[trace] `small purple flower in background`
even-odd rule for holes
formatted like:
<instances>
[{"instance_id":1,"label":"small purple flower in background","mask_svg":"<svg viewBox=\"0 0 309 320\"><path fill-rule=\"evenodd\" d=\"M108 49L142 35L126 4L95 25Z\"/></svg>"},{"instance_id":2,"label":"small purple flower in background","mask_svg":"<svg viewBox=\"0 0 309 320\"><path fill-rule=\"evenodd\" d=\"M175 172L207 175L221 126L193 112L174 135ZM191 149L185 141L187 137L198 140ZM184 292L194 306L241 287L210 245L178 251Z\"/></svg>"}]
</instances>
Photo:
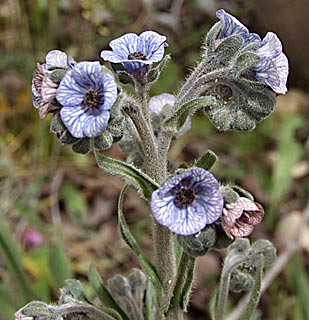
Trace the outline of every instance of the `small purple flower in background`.
<instances>
[{"instance_id":1,"label":"small purple flower in background","mask_svg":"<svg viewBox=\"0 0 309 320\"><path fill-rule=\"evenodd\" d=\"M148 71L151 64L162 60L164 53L164 49L167 45L166 41L166 37L159 34L153 31L145 31L138 36L136 33L128 33L118 38L111 41L109 45L113 51L105 50L101 51L101 56L103 59L112 63L121 63L128 72L138 81L143 81L145 75Z\"/></svg>"},{"instance_id":2,"label":"small purple flower in background","mask_svg":"<svg viewBox=\"0 0 309 320\"><path fill-rule=\"evenodd\" d=\"M78 138L90 137L90 138L98 136L106 130L110 115L109 111L116 100L117 96L117 86L111 72L102 72L102 68L99 62L78 62L72 69L67 72L61 81L56 93L56 100L63 106L60 111L60 116L62 121L73 137Z\"/></svg>"},{"instance_id":3,"label":"small purple flower in background","mask_svg":"<svg viewBox=\"0 0 309 320\"><path fill-rule=\"evenodd\" d=\"M151 205L152 212L156 220L161 224L167 227L173 232L179 235L189 235L197 233L207 225L212 223L219 219L222 214L223 202L223 198L219 190L219 183L211 173L201 168L192 168L185 172L168 179L161 187L152 194Z\"/></svg>"},{"instance_id":4,"label":"small purple flower in background","mask_svg":"<svg viewBox=\"0 0 309 320\"><path fill-rule=\"evenodd\" d=\"M257 44L252 51L260 57L260 60L256 67L252 70L254 74L254 80L262 82L269 86L275 93L285 94L287 90L286 84L289 70L289 66L287 57L282 51L282 45L276 34L272 32L267 33L267 34L262 41L258 35L254 33L250 33L248 29L239 21L234 17L226 12L222 9L219 9L216 14L219 19L223 22L223 27L219 36L219 43L225 38L232 35L240 35L244 41L244 45L255 42L257 42Z\"/></svg>"},{"instance_id":5,"label":"small purple flower in background","mask_svg":"<svg viewBox=\"0 0 309 320\"><path fill-rule=\"evenodd\" d=\"M32 247L41 245L43 242L43 238L41 233L35 229L31 228L30 228L26 230L22 238L22 241L26 248L30 248Z\"/></svg>"},{"instance_id":6,"label":"small purple flower in background","mask_svg":"<svg viewBox=\"0 0 309 320\"><path fill-rule=\"evenodd\" d=\"M154 113L158 115L161 118L164 112L164 108L168 108L167 113L164 114L170 114L172 113L174 104L176 100L176 98L173 94L164 93L159 95L158 95L151 98L148 103L149 111L150 113ZM191 119L189 118L188 117L185 123L175 136L177 138L186 133L191 127Z\"/></svg>"},{"instance_id":7,"label":"small purple flower in background","mask_svg":"<svg viewBox=\"0 0 309 320\"><path fill-rule=\"evenodd\" d=\"M52 79L50 75L52 71L49 69L67 69L73 66L75 62L71 56L68 57L66 53L58 50L53 50L47 53L44 64L37 64L37 68L34 72L32 82L33 104L34 107L39 110L39 114L41 118L45 118L48 113L52 111L55 107L52 103L56 95L56 91L59 85L60 80Z\"/></svg>"},{"instance_id":8,"label":"small purple flower in background","mask_svg":"<svg viewBox=\"0 0 309 320\"><path fill-rule=\"evenodd\" d=\"M247 198L243 197L239 197L235 202L226 204L223 209L222 220L222 226L225 232L229 238L234 239L234 237L245 237L250 235L253 231L256 224L260 223L264 215L264 209L260 204L253 201Z\"/></svg>"}]
</instances>

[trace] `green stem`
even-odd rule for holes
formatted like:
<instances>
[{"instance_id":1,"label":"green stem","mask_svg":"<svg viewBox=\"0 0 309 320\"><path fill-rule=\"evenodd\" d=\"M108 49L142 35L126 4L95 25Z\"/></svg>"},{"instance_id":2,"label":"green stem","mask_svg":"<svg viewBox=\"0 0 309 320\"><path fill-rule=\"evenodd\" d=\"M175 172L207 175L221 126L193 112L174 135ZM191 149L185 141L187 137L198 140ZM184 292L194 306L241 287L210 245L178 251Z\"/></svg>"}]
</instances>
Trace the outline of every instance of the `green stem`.
<instances>
[{"instance_id":1,"label":"green stem","mask_svg":"<svg viewBox=\"0 0 309 320\"><path fill-rule=\"evenodd\" d=\"M87 314L87 316L91 319L98 320L96 319L109 320L114 320L114 318L102 312L98 309L92 306L83 303L79 303L75 302L76 303L69 303L61 305L60 306L56 308L56 312L55 312L58 317L65 316L72 313L78 313Z\"/></svg>"},{"instance_id":2,"label":"green stem","mask_svg":"<svg viewBox=\"0 0 309 320\"><path fill-rule=\"evenodd\" d=\"M140 84L137 88L140 94L142 103L142 112L145 118L146 122L146 123L150 124L150 119L148 106L147 97L147 91L148 87L142 84Z\"/></svg>"},{"instance_id":3,"label":"green stem","mask_svg":"<svg viewBox=\"0 0 309 320\"><path fill-rule=\"evenodd\" d=\"M240 320L248 320L252 319L252 317L253 313L256 308L259 301L261 288L262 283L262 279L264 264L264 256L261 254L259 257L258 264L256 272L255 281L254 287L252 289L249 301L249 303L243 315Z\"/></svg>"},{"instance_id":4,"label":"green stem","mask_svg":"<svg viewBox=\"0 0 309 320\"><path fill-rule=\"evenodd\" d=\"M227 257L222 271L219 290L216 309L215 320L223 320L227 302L228 296L231 273L241 265L247 261L247 258L243 256L235 256L231 259L227 259L229 258Z\"/></svg>"},{"instance_id":5,"label":"green stem","mask_svg":"<svg viewBox=\"0 0 309 320\"><path fill-rule=\"evenodd\" d=\"M123 110L131 119L139 136L142 150L140 150L143 156L144 156L145 166L148 175L159 183L163 183L167 177L167 157L168 149L164 150L164 152L158 152L158 144L153 132L149 117L148 108L146 98L146 89L141 86L140 91L142 99L142 108L133 101L128 101ZM157 290L158 300L159 301L170 301L172 295L175 282L176 272L176 260L175 256L173 235L169 229L164 226L159 224L153 219L152 225L153 233L154 256L156 269L164 289L164 298L161 292ZM163 302L161 308L164 309L164 302Z\"/></svg>"},{"instance_id":6,"label":"green stem","mask_svg":"<svg viewBox=\"0 0 309 320\"><path fill-rule=\"evenodd\" d=\"M174 290L173 292L173 296L171 300L169 309L166 314L168 319L177 319L175 318L178 314L178 319L183 319L179 317L186 309L186 308L191 290L193 280L194 276L195 264L195 258L183 253L180 260L177 273L177 278Z\"/></svg>"}]
</instances>

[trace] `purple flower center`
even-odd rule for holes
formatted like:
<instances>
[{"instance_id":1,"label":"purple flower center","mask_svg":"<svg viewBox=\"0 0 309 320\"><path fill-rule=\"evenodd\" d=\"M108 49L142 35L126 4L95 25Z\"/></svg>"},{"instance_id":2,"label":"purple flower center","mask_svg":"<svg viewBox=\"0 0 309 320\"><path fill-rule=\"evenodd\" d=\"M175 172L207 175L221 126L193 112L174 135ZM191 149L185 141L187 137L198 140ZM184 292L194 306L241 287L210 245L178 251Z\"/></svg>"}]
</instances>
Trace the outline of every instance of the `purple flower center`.
<instances>
[{"instance_id":1,"label":"purple flower center","mask_svg":"<svg viewBox=\"0 0 309 320\"><path fill-rule=\"evenodd\" d=\"M134 59L141 60L146 60L147 58L142 52L138 51L138 52L131 53L128 57L129 60L136 60Z\"/></svg>"},{"instance_id":2,"label":"purple flower center","mask_svg":"<svg viewBox=\"0 0 309 320\"><path fill-rule=\"evenodd\" d=\"M101 97L102 99L101 90L95 90L92 88L91 88L86 91L84 101L84 106L92 108L96 107L102 104Z\"/></svg>"}]
</instances>

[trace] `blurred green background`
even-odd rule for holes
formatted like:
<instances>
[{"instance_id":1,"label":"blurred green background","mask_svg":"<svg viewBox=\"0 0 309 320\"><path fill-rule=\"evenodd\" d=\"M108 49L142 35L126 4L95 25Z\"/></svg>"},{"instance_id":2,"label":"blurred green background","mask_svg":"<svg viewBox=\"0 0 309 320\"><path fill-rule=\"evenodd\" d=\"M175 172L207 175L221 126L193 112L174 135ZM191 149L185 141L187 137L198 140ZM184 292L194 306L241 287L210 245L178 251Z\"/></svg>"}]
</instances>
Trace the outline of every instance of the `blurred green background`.
<instances>
[{"instance_id":1,"label":"blurred green background","mask_svg":"<svg viewBox=\"0 0 309 320\"><path fill-rule=\"evenodd\" d=\"M304 226L301 233L297 232L299 224L305 225L303 216L309 192L308 138L309 134L308 81L309 70L307 56L309 41L309 22L305 18L309 10L305 0L278 5L278 1L228 1L194 0L190 1L138 0L122 1L52 0L1 0L0 5L0 279L0 319L11 319L16 310L31 300L55 301L65 279L74 277L82 281L90 297L93 293L87 283L87 273L90 262L94 263L105 281L117 272L125 273L139 264L120 237L117 228L116 208L117 198L123 182L118 178L108 176L96 166L93 155L76 155L66 146L61 146L56 137L49 133L49 120L39 120L37 111L32 107L31 78L37 62L43 62L48 50L59 49L71 54L76 60L98 60L100 51L108 48L109 41L127 32L140 33L145 30L154 30L167 36L172 60L162 74L162 78L152 89L152 94L175 93L199 55L199 48L203 38L214 21L216 9L223 8L236 16L253 31L264 35L269 28L281 37L291 64L288 95L278 97L276 111L252 132L237 132L217 133L202 112L194 118L192 130L175 143L171 151L170 158L175 167L184 161L190 162L208 148L214 150L221 159L212 172L224 183L236 183L248 189L266 209L265 221L256 228L252 238L266 238L274 242L280 255L293 240L296 232L300 237L298 248L262 298L255 319L309 319L307 304L309 300L309 277L307 272L309 261L309 226ZM210 319L207 310L210 296L218 281L222 253L214 252L198 259L196 284L186 319ZM151 257L151 240L148 216L145 212L145 204L132 191L126 201L125 214L134 234L143 248ZM124 158L117 145L107 152L111 157ZM230 309L240 300L240 295L232 295Z\"/></svg>"}]
</instances>

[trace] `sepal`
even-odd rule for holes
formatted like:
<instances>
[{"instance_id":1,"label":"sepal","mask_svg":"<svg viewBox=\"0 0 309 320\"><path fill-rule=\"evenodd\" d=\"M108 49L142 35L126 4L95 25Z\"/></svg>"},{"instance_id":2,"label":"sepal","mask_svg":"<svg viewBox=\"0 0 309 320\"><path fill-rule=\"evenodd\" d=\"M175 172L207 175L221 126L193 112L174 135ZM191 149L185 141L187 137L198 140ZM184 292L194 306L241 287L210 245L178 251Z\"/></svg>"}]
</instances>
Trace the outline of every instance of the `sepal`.
<instances>
[{"instance_id":1,"label":"sepal","mask_svg":"<svg viewBox=\"0 0 309 320\"><path fill-rule=\"evenodd\" d=\"M212 65L215 61L216 62L220 65L220 63L224 65L228 65L230 61L236 54L239 51L243 44L243 40L241 36L237 35L234 35L227 38L220 42L220 43L215 49L213 53L213 57L206 57L211 61Z\"/></svg>"},{"instance_id":2,"label":"sepal","mask_svg":"<svg viewBox=\"0 0 309 320\"><path fill-rule=\"evenodd\" d=\"M182 128L186 121L188 117L192 116L195 112L204 107L209 106L213 106L216 102L215 103L215 98L210 96L204 96L189 101L185 103L175 110L174 113L163 122L163 128L167 130L171 130L171 131L176 133L177 132Z\"/></svg>"},{"instance_id":3,"label":"sepal","mask_svg":"<svg viewBox=\"0 0 309 320\"><path fill-rule=\"evenodd\" d=\"M203 255L205 255L214 245L216 241L216 234L215 227L211 225L207 226L206 226L203 230L198 233L193 235L185 236L178 235L177 238L178 243L180 244L183 249L185 253L193 257L197 257Z\"/></svg>"},{"instance_id":4,"label":"sepal","mask_svg":"<svg viewBox=\"0 0 309 320\"><path fill-rule=\"evenodd\" d=\"M111 66L113 70L118 77L119 81L123 84L129 84L133 86L134 88L135 84L135 81L131 74L128 73L121 63L111 63Z\"/></svg>"},{"instance_id":5,"label":"sepal","mask_svg":"<svg viewBox=\"0 0 309 320\"><path fill-rule=\"evenodd\" d=\"M215 48L215 42L223 26L223 24L221 21L217 21L208 32L203 45L204 49L205 50L204 55L207 56L211 53L212 53Z\"/></svg>"},{"instance_id":6,"label":"sepal","mask_svg":"<svg viewBox=\"0 0 309 320\"><path fill-rule=\"evenodd\" d=\"M218 160L218 156L211 150L207 150L206 153L196 160L194 166L202 168L206 170L210 170L217 161Z\"/></svg>"},{"instance_id":7,"label":"sepal","mask_svg":"<svg viewBox=\"0 0 309 320\"><path fill-rule=\"evenodd\" d=\"M146 77L147 81L148 84L156 82L159 78L161 73L168 62L169 62L171 58L172 57L168 54L164 56L164 57L156 67L150 69L148 72Z\"/></svg>"}]
</instances>

